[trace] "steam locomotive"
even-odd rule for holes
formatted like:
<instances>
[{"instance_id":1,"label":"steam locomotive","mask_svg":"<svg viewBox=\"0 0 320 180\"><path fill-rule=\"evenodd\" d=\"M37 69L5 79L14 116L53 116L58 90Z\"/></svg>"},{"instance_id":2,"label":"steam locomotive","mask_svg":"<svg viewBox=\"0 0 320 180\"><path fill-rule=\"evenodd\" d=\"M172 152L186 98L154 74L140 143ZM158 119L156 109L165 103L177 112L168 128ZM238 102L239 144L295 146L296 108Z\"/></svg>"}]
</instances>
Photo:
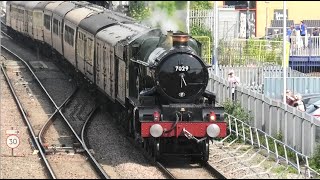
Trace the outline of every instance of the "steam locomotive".
<instances>
[{"instance_id":1,"label":"steam locomotive","mask_svg":"<svg viewBox=\"0 0 320 180\"><path fill-rule=\"evenodd\" d=\"M58 1L7 1L6 25L9 32L24 42L30 42L40 48L42 52L59 55L59 59L67 61L78 71L97 87L113 104L113 110L123 114L119 120L135 138L151 153L155 159L169 155L179 155L191 157L203 161L207 161L209 157L209 139L226 136L226 123L223 118L224 108L215 106L215 94L206 90L209 78L208 66L201 58L201 44L187 34L181 32L175 33L169 30L165 36L160 29L153 29L137 23L131 18L123 15L86 2Z\"/></svg>"}]
</instances>

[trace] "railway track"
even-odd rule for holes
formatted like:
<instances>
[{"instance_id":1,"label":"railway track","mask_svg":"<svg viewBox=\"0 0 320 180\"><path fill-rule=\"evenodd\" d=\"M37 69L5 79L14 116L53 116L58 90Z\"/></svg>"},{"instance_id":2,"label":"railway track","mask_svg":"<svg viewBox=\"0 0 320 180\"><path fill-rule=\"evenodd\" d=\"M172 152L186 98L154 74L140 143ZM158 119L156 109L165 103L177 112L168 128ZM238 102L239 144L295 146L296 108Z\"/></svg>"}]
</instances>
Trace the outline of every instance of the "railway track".
<instances>
[{"instance_id":1,"label":"railway track","mask_svg":"<svg viewBox=\"0 0 320 180\"><path fill-rule=\"evenodd\" d=\"M180 178L179 175L173 175L177 173L170 173L173 171L165 167L165 165L159 162L155 162L156 166L160 169L162 169L161 171L165 174L167 174L167 177L170 178ZM84 144L85 146L86 144L84 139L85 135L84 134L86 133L81 133L81 139ZM206 167L205 169L204 165L198 165L199 167L203 166L203 171L207 171L209 172L212 170L206 170ZM213 176L214 179L217 175L219 178L219 174L218 176L217 174ZM59 111L54 112L57 114L58 114ZM84 127L85 127L87 123L86 121ZM222 176L220 176L220 178L225 178ZM80 131L83 132L84 132L84 130ZM210 174L214 174L216 173L212 173ZM91 113L90 117L92 115ZM77 133L78 135L80 134L78 133ZM76 130L75 132L77 132ZM40 139L42 139L41 137Z\"/></svg>"},{"instance_id":2,"label":"railway track","mask_svg":"<svg viewBox=\"0 0 320 180\"><path fill-rule=\"evenodd\" d=\"M199 179L197 178L208 179L226 179L226 177L212 166L208 163L200 164L199 163L193 164L187 161L183 160L174 160L174 162L163 162L162 160L156 161L154 161L154 160L149 153L145 151L146 150L142 147L137 145L134 140L128 137L128 140L137 148L142 152L144 157L149 160L149 162L157 167L167 178L172 179L181 179L192 178ZM177 164L177 161L181 161L181 162Z\"/></svg>"},{"instance_id":3,"label":"railway track","mask_svg":"<svg viewBox=\"0 0 320 180\"><path fill-rule=\"evenodd\" d=\"M57 115L61 116L61 119L63 119L64 123L67 124L69 131L71 131L73 135L83 149L86 156L89 160L91 165L95 172L101 178L105 179L109 179L109 177L101 167L100 165L92 155L76 132L70 124L68 120L62 112L62 107L66 102L70 100L71 97L66 100L61 106L58 106L41 82L27 62L25 61L5 47L1 45L1 49L4 50L12 56L16 57L21 62L23 63L32 75L35 80L41 88L42 90L46 95L52 104L54 105L55 111L51 116L44 127L42 129L40 136L37 136L33 129L31 121L28 119L28 115L27 112L25 112L24 108L20 102L18 96L14 93L14 89L11 82L9 85L10 80L6 73L4 68L1 65L1 68L7 79L8 83L18 105L24 118L27 123L31 133L34 144L36 144L37 148L39 151L41 155L41 159L45 162L47 171L48 171L49 175L49 177L54 178L56 178L56 176L50 165L46 156L45 148L41 142L42 137L40 137L44 134L43 132L48 129L50 123L53 116L57 116Z\"/></svg>"},{"instance_id":4,"label":"railway track","mask_svg":"<svg viewBox=\"0 0 320 180\"><path fill-rule=\"evenodd\" d=\"M48 176L49 177L55 179L56 179L56 176L46 157L45 153L42 146L38 141L38 138L33 129L31 122L27 116L26 112L23 110L25 109L19 99L13 87L7 74L2 65L0 65L2 73L4 74L5 78L6 81L8 85L16 103L20 112L22 115L23 119L27 125L28 127L28 129L31 135L32 143L36 146L35 148L39 151L40 155L39 155L45 167L45 170Z\"/></svg>"},{"instance_id":5,"label":"railway track","mask_svg":"<svg viewBox=\"0 0 320 180\"><path fill-rule=\"evenodd\" d=\"M187 161L183 160L182 160L181 164L177 164L175 160L172 160L175 162L170 162L168 163L161 160L157 161L155 161L150 152L147 151L135 141L132 137L126 136L126 138L134 147L138 149L147 160L152 164L157 167L159 171L160 171L169 179L180 179L193 178L197 179L201 178L206 179L227 179L224 175L215 168L208 163L201 164L199 163L193 164ZM123 131L123 128L118 130ZM177 161L181 161L181 159L179 160Z\"/></svg>"}]
</instances>

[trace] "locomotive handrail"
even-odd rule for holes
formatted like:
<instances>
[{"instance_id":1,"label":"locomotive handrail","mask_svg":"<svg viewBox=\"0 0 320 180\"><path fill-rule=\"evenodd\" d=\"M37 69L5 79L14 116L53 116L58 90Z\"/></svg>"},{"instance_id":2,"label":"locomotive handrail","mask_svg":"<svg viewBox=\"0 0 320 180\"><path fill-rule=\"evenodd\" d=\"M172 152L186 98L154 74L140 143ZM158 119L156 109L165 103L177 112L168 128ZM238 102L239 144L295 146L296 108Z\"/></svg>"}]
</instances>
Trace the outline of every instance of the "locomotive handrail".
<instances>
[{"instance_id":1,"label":"locomotive handrail","mask_svg":"<svg viewBox=\"0 0 320 180\"><path fill-rule=\"evenodd\" d=\"M131 58L130 61L140 64L145 66L149 66L149 63L145 62L141 60L135 60Z\"/></svg>"}]
</instances>

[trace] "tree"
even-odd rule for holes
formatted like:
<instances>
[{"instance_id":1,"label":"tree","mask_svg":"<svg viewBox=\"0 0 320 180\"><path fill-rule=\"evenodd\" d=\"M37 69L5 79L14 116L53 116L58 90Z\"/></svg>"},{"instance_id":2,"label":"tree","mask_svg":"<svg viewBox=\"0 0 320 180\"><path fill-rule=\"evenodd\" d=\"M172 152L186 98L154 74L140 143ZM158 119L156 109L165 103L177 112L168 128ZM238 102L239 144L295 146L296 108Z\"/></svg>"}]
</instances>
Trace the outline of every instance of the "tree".
<instances>
[{"instance_id":1,"label":"tree","mask_svg":"<svg viewBox=\"0 0 320 180\"><path fill-rule=\"evenodd\" d=\"M213 6L212 2L208 1L191 1L190 5L190 9L199 10L203 10L212 9L213 7Z\"/></svg>"},{"instance_id":2,"label":"tree","mask_svg":"<svg viewBox=\"0 0 320 180\"><path fill-rule=\"evenodd\" d=\"M145 19L150 16L150 8L145 5L144 1L130 1L129 4L129 15L135 19L140 21Z\"/></svg>"}]
</instances>

